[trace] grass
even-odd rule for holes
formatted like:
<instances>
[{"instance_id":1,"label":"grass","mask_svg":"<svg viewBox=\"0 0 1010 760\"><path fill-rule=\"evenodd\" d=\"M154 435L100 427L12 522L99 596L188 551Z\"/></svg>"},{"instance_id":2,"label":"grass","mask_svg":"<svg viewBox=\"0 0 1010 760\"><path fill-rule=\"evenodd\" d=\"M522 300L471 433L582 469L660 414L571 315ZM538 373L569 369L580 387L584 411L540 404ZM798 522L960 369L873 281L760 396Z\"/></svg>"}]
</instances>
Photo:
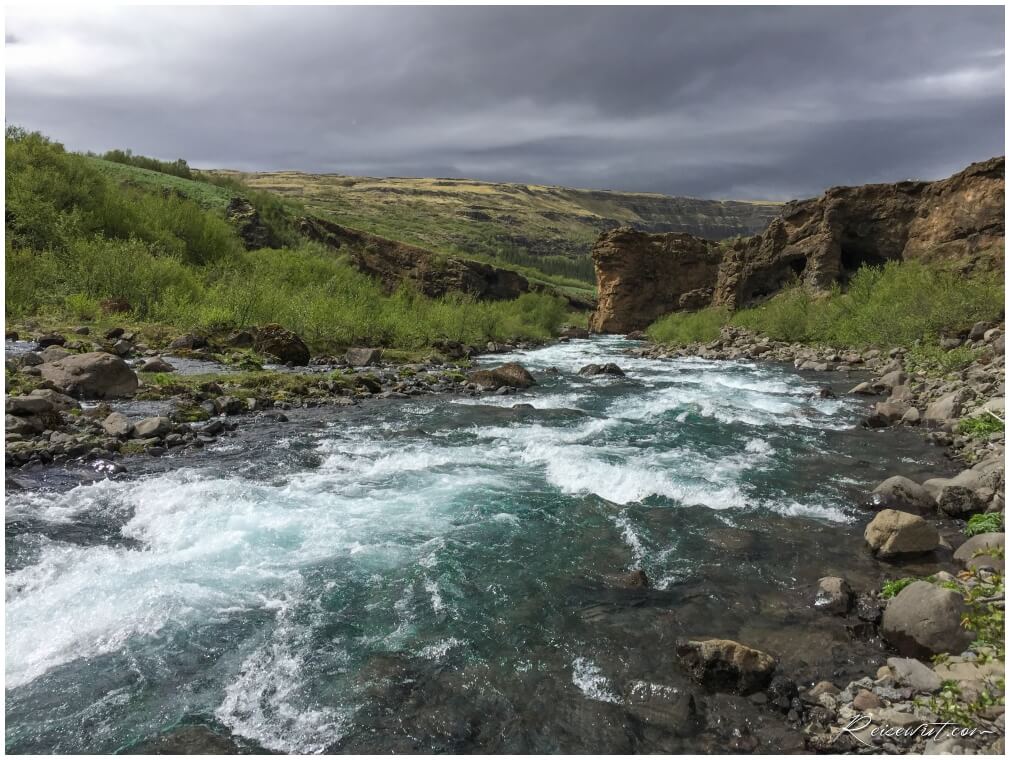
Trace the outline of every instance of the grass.
<instances>
[{"instance_id":1,"label":"grass","mask_svg":"<svg viewBox=\"0 0 1010 760\"><path fill-rule=\"evenodd\" d=\"M939 337L969 329L975 322L1000 320L1004 306L1002 282L997 274L981 274L971 277L914 262L892 262L880 267L864 267L855 274L844 292L837 287L827 294L815 294L795 283L764 303L732 313L714 308L691 313L679 312L665 316L648 328L648 333L661 342L678 343L713 340L723 325L730 324L752 330L776 340L845 347L876 347L909 346L908 366L932 374L946 374L968 366L978 353L966 347L945 351L938 346Z\"/></svg>"},{"instance_id":2,"label":"grass","mask_svg":"<svg viewBox=\"0 0 1010 760\"><path fill-rule=\"evenodd\" d=\"M993 433L1003 432L1005 427L1004 423L992 414L982 414L978 416L965 418L958 424L958 432L973 438L982 439L986 439Z\"/></svg>"},{"instance_id":3,"label":"grass","mask_svg":"<svg viewBox=\"0 0 1010 760\"><path fill-rule=\"evenodd\" d=\"M897 595L899 592L919 579L914 577L907 577L903 578L887 581L881 586L880 597L884 599L890 599Z\"/></svg>"},{"instance_id":4,"label":"grass","mask_svg":"<svg viewBox=\"0 0 1010 760\"><path fill-rule=\"evenodd\" d=\"M316 212L324 214L345 225L448 254L477 259L527 272L531 268L552 277L591 283L595 280L588 252L601 231L620 223L644 229L686 231L714 239L759 231L780 211L780 204L672 198L656 194L581 190L549 186L486 182L458 179L351 177L290 172L239 175L245 184L297 199Z\"/></svg>"},{"instance_id":5,"label":"grass","mask_svg":"<svg viewBox=\"0 0 1010 760\"><path fill-rule=\"evenodd\" d=\"M267 192L247 192L279 247L248 251L223 215L220 202L242 190L231 178L216 178L217 185L199 182L139 167L72 154L41 135L9 127L6 139L7 224L5 313L8 321L94 320L101 315L103 301L126 301L131 311L116 321L165 324L179 330L217 331L274 321L300 334L316 349L334 351L353 345L373 345L412 350L443 340L474 344L517 339L540 340L551 337L568 318L565 300L550 294L531 293L509 302L480 302L459 293L438 299L425 298L405 287L391 295L331 250L299 238L291 221L303 210Z\"/></svg>"},{"instance_id":6,"label":"grass","mask_svg":"<svg viewBox=\"0 0 1010 760\"><path fill-rule=\"evenodd\" d=\"M1004 525L1004 518L1002 513L985 513L974 515L968 519L964 532L968 537L986 533L1003 531Z\"/></svg>"}]
</instances>

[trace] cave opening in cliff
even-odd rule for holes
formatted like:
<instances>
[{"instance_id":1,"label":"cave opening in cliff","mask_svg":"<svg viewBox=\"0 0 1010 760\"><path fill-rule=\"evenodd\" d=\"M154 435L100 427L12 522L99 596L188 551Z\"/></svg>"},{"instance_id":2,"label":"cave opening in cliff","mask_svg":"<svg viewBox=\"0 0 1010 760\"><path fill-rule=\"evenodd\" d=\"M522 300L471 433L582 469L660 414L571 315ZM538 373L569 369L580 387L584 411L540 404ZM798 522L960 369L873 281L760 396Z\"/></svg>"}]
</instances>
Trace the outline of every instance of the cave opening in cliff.
<instances>
[{"instance_id":1,"label":"cave opening in cliff","mask_svg":"<svg viewBox=\"0 0 1010 760\"><path fill-rule=\"evenodd\" d=\"M843 242L840 253L840 275L843 280L847 280L860 268L866 266L881 266L890 259L874 248L864 245Z\"/></svg>"}]
</instances>

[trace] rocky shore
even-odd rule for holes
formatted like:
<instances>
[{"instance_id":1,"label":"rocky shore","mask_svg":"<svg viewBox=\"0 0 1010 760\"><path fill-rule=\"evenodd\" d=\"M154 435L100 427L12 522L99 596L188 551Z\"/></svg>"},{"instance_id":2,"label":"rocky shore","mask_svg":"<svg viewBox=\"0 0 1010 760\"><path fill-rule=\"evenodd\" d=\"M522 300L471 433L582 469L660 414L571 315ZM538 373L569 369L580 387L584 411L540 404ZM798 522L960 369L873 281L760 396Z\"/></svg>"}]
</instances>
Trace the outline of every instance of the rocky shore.
<instances>
[{"instance_id":1,"label":"rocky shore","mask_svg":"<svg viewBox=\"0 0 1010 760\"><path fill-rule=\"evenodd\" d=\"M808 752L998 754L1004 753L1004 518L1005 502L1004 463L1005 325L978 323L967 334L945 338L943 350L960 352L960 368L942 374L922 366L915 351L903 346L886 350L846 351L773 341L730 326L713 342L680 347L653 345L628 350L637 357L656 358L695 356L710 359L788 362L800 371L872 374L869 379L854 382L849 393L867 399L866 427L914 426L962 469L955 477L935 477L918 484L898 473L880 483L860 506L867 510L866 547L890 576L907 564L934 569L928 576L909 575L883 584L880 589L853 589L843 577L823 577L812 603L826 614L846 617L854 636L880 638L897 656L887 657L876 672L846 683L833 683L828 674L818 683L793 683L786 674L774 675L774 658L737 642L697 642L682 649L685 666L704 682L721 689L755 693L760 702L782 709L802 729ZM699 651L706 651L709 664L698 670Z\"/></svg>"}]
</instances>

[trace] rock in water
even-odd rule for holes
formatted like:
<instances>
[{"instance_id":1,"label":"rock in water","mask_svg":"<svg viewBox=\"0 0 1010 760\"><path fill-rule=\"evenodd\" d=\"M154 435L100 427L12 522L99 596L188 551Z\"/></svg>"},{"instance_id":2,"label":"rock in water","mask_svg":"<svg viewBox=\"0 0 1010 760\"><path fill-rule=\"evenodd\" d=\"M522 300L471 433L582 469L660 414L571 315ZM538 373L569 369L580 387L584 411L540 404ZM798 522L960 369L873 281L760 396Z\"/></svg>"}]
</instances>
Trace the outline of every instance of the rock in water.
<instances>
[{"instance_id":1,"label":"rock in water","mask_svg":"<svg viewBox=\"0 0 1010 760\"><path fill-rule=\"evenodd\" d=\"M139 384L137 376L121 358L105 352L91 352L67 357L54 362L38 365L41 376L55 385L69 395L80 398L104 399L131 396L136 392Z\"/></svg>"},{"instance_id":2,"label":"rock in water","mask_svg":"<svg viewBox=\"0 0 1010 760\"><path fill-rule=\"evenodd\" d=\"M621 368L614 363L606 363L602 365L598 364L590 364L583 367L579 370L579 375L588 376L606 375L623 377L625 374Z\"/></svg>"},{"instance_id":3,"label":"rock in water","mask_svg":"<svg viewBox=\"0 0 1010 760\"><path fill-rule=\"evenodd\" d=\"M154 357L145 361L140 368L139 371L147 373L161 373L174 372L176 368L160 357Z\"/></svg>"},{"instance_id":4,"label":"rock in water","mask_svg":"<svg viewBox=\"0 0 1010 760\"><path fill-rule=\"evenodd\" d=\"M706 640L679 640L676 646L676 653L692 677L706 687L719 691L730 691L745 695L761 690L770 682L776 666L776 660L770 655L731 640L710 639Z\"/></svg>"},{"instance_id":5,"label":"rock in water","mask_svg":"<svg viewBox=\"0 0 1010 760\"><path fill-rule=\"evenodd\" d=\"M133 432L134 426L127 416L119 412L113 412L106 417L102 424L103 429L108 435L121 438L125 438Z\"/></svg>"},{"instance_id":6,"label":"rock in water","mask_svg":"<svg viewBox=\"0 0 1010 760\"><path fill-rule=\"evenodd\" d=\"M532 375L521 365L514 362L510 362L489 370L480 370L470 373L468 381L487 389L496 390L503 387L526 388L533 386L536 382Z\"/></svg>"},{"instance_id":7,"label":"rock in water","mask_svg":"<svg viewBox=\"0 0 1010 760\"><path fill-rule=\"evenodd\" d=\"M830 576L819 579L818 588L814 604L815 608L834 614L844 615L851 608L853 596L851 588L843 578Z\"/></svg>"},{"instance_id":8,"label":"rock in water","mask_svg":"<svg viewBox=\"0 0 1010 760\"><path fill-rule=\"evenodd\" d=\"M903 589L890 601L884 611L880 629L884 638L902 654L909 657L921 658L943 653L959 653L965 650L975 636L961 626L962 617L966 610L962 596L953 590L936 586L926 581L916 581Z\"/></svg>"},{"instance_id":9,"label":"rock in water","mask_svg":"<svg viewBox=\"0 0 1010 760\"><path fill-rule=\"evenodd\" d=\"M256 337L255 348L257 352L274 356L283 364L290 363L297 366L304 366L309 363L310 355L309 349L298 335L275 324L269 324L259 329Z\"/></svg>"},{"instance_id":10,"label":"rock in water","mask_svg":"<svg viewBox=\"0 0 1010 760\"><path fill-rule=\"evenodd\" d=\"M348 365L353 366L360 367L376 365L380 362L382 354L381 349L369 348L351 348L346 351L344 359Z\"/></svg>"},{"instance_id":11,"label":"rock in water","mask_svg":"<svg viewBox=\"0 0 1010 760\"><path fill-rule=\"evenodd\" d=\"M171 420L167 417L158 417L145 418L134 425L133 437L140 439L157 438L171 432L172 426Z\"/></svg>"},{"instance_id":12,"label":"rock in water","mask_svg":"<svg viewBox=\"0 0 1010 760\"><path fill-rule=\"evenodd\" d=\"M871 495L871 505L878 509L890 509L922 515L933 514L936 506L934 497L922 486L903 476L893 476L888 478L875 487Z\"/></svg>"},{"instance_id":13,"label":"rock in water","mask_svg":"<svg viewBox=\"0 0 1010 760\"><path fill-rule=\"evenodd\" d=\"M935 550L939 545L939 534L932 525L919 516L891 509L885 509L878 513L866 527L864 534L864 539L874 554L883 559L923 553Z\"/></svg>"}]
</instances>

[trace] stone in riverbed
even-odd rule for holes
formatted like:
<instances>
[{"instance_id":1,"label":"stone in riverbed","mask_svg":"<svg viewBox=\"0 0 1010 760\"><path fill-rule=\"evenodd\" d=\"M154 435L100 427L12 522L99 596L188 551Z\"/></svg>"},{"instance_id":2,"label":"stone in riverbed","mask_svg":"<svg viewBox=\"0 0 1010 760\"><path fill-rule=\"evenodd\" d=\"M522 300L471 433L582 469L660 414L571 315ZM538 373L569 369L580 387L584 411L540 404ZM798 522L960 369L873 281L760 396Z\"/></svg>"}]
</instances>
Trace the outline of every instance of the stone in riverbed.
<instances>
[{"instance_id":1,"label":"stone in riverbed","mask_svg":"<svg viewBox=\"0 0 1010 760\"><path fill-rule=\"evenodd\" d=\"M308 364L311 357L308 347L298 335L276 324L268 324L258 330L254 346L257 352L277 357L282 364L291 364L297 366L304 366Z\"/></svg>"},{"instance_id":2,"label":"stone in riverbed","mask_svg":"<svg viewBox=\"0 0 1010 760\"><path fill-rule=\"evenodd\" d=\"M920 515L928 515L934 512L936 505L934 498L924 487L904 476L891 476L876 486L871 494L870 503L876 509L892 509Z\"/></svg>"},{"instance_id":3,"label":"stone in riverbed","mask_svg":"<svg viewBox=\"0 0 1010 760\"><path fill-rule=\"evenodd\" d=\"M935 527L919 516L891 509L885 509L878 513L866 527L863 538L877 557L886 559L929 552L935 550L939 545L939 535Z\"/></svg>"},{"instance_id":4,"label":"stone in riverbed","mask_svg":"<svg viewBox=\"0 0 1010 760\"><path fill-rule=\"evenodd\" d=\"M909 687L918 692L931 693L940 689L941 683L940 677L929 667L916 659L891 657L886 661L896 682L900 685Z\"/></svg>"},{"instance_id":5,"label":"stone in riverbed","mask_svg":"<svg viewBox=\"0 0 1010 760\"><path fill-rule=\"evenodd\" d=\"M28 395L30 396L8 396L5 400L5 413L11 415L28 416L52 413L54 409L53 403L44 398Z\"/></svg>"},{"instance_id":6,"label":"stone in riverbed","mask_svg":"<svg viewBox=\"0 0 1010 760\"><path fill-rule=\"evenodd\" d=\"M72 398L66 395L50 389L33 389L29 395L33 397L38 397L43 398L50 402L54 409L61 411L80 408L80 404Z\"/></svg>"},{"instance_id":7,"label":"stone in riverbed","mask_svg":"<svg viewBox=\"0 0 1010 760\"><path fill-rule=\"evenodd\" d=\"M704 714L689 691L678 687L638 680L630 683L624 694L624 706L628 714L636 721L663 729L681 737L694 736L704 727Z\"/></svg>"},{"instance_id":8,"label":"stone in riverbed","mask_svg":"<svg viewBox=\"0 0 1010 760\"><path fill-rule=\"evenodd\" d=\"M151 373L157 373L174 372L176 368L160 357L154 357L144 361L139 370L140 372Z\"/></svg>"},{"instance_id":9,"label":"stone in riverbed","mask_svg":"<svg viewBox=\"0 0 1010 760\"><path fill-rule=\"evenodd\" d=\"M852 590L848 583L840 577L829 576L819 579L818 588L814 603L815 608L834 614L843 615L847 613L852 603Z\"/></svg>"},{"instance_id":10,"label":"stone in riverbed","mask_svg":"<svg viewBox=\"0 0 1010 760\"><path fill-rule=\"evenodd\" d=\"M589 364L581 368L578 374L590 377L600 375L606 375L623 377L625 374L621 368L614 363L606 363L604 364Z\"/></svg>"},{"instance_id":11,"label":"stone in riverbed","mask_svg":"<svg viewBox=\"0 0 1010 760\"><path fill-rule=\"evenodd\" d=\"M42 349L51 346L63 346L66 342L66 338L58 333L48 333L37 337L36 342L41 350Z\"/></svg>"},{"instance_id":12,"label":"stone in riverbed","mask_svg":"<svg viewBox=\"0 0 1010 760\"><path fill-rule=\"evenodd\" d=\"M936 499L938 510L943 514L952 518L965 518L985 511L986 502L978 496L976 492L965 486L953 484L948 484L941 487Z\"/></svg>"},{"instance_id":13,"label":"stone in riverbed","mask_svg":"<svg viewBox=\"0 0 1010 760\"><path fill-rule=\"evenodd\" d=\"M136 375L121 358L105 352L92 352L70 356L54 362L38 365L41 376L71 396L82 398L111 398L134 395L139 383Z\"/></svg>"},{"instance_id":14,"label":"stone in riverbed","mask_svg":"<svg viewBox=\"0 0 1010 760\"><path fill-rule=\"evenodd\" d=\"M194 334L186 334L175 339L167 346L171 350L193 350L206 348L208 344L206 338L202 336ZM122 330L118 335L123 335Z\"/></svg>"},{"instance_id":15,"label":"stone in riverbed","mask_svg":"<svg viewBox=\"0 0 1010 760\"><path fill-rule=\"evenodd\" d=\"M966 610L962 596L957 592L934 585L926 581L916 581L904 588L890 601L885 609L881 624L881 632L885 639L902 654L909 657L928 657L935 654L948 653L963 652L974 638L974 634L965 630L960 623Z\"/></svg>"},{"instance_id":16,"label":"stone in riverbed","mask_svg":"<svg viewBox=\"0 0 1010 760\"><path fill-rule=\"evenodd\" d=\"M954 553L954 560L964 567L977 569L984 567L1001 571L1004 565L1004 560L998 556L1003 552L1005 545L1005 534L1001 532L992 532L973 536L963 543Z\"/></svg>"},{"instance_id":17,"label":"stone in riverbed","mask_svg":"<svg viewBox=\"0 0 1010 760\"><path fill-rule=\"evenodd\" d=\"M923 418L924 423L937 425L945 422L960 415L965 395L964 390L957 390L943 396L927 406Z\"/></svg>"},{"instance_id":18,"label":"stone in riverbed","mask_svg":"<svg viewBox=\"0 0 1010 760\"><path fill-rule=\"evenodd\" d=\"M535 378L519 363L510 362L489 370L480 370L470 373L468 381L486 389L496 390L502 387L527 388L536 384Z\"/></svg>"},{"instance_id":19,"label":"stone in riverbed","mask_svg":"<svg viewBox=\"0 0 1010 760\"><path fill-rule=\"evenodd\" d=\"M141 439L155 439L165 435L171 431L172 427L171 420L167 417L159 416L144 419L135 424L132 435L136 438Z\"/></svg>"},{"instance_id":20,"label":"stone in riverbed","mask_svg":"<svg viewBox=\"0 0 1010 760\"><path fill-rule=\"evenodd\" d=\"M72 352L60 346L53 345L46 348L39 352L39 355L43 362L50 362L57 361L72 355Z\"/></svg>"},{"instance_id":21,"label":"stone in riverbed","mask_svg":"<svg viewBox=\"0 0 1010 760\"><path fill-rule=\"evenodd\" d=\"M706 640L679 640L676 646L676 652L681 662L696 681L713 690L734 692L745 695L761 690L769 683L776 667L776 660L770 655L731 640L710 639Z\"/></svg>"},{"instance_id":22,"label":"stone in riverbed","mask_svg":"<svg viewBox=\"0 0 1010 760\"><path fill-rule=\"evenodd\" d=\"M372 366L380 362L383 350L374 348L350 348L345 353L344 360L348 365L357 367Z\"/></svg>"},{"instance_id":23,"label":"stone in riverbed","mask_svg":"<svg viewBox=\"0 0 1010 760\"><path fill-rule=\"evenodd\" d=\"M128 436L133 432L134 426L131 420L125 415L119 412L113 412L106 417L102 424L104 431L111 436L124 438Z\"/></svg>"}]
</instances>

